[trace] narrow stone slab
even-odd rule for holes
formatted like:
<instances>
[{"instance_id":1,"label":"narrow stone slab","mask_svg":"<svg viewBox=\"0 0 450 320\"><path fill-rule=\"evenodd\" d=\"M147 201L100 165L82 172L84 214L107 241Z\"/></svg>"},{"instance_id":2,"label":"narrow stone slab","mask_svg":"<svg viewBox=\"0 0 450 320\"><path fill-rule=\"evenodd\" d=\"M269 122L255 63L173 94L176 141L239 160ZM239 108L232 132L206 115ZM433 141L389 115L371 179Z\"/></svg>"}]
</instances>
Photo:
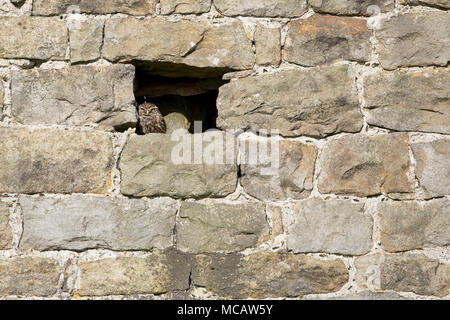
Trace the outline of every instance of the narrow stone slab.
<instances>
[{"instance_id":1,"label":"narrow stone slab","mask_svg":"<svg viewBox=\"0 0 450 320\"><path fill-rule=\"evenodd\" d=\"M12 81L12 115L18 123L30 125L49 125L53 124L66 125L79 125L98 124L120 128L136 126L137 119L133 86L135 68L131 65L117 65L108 67L97 67L75 66L63 69L33 70L20 70L13 72Z\"/></svg>"},{"instance_id":2,"label":"narrow stone slab","mask_svg":"<svg viewBox=\"0 0 450 320\"><path fill-rule=\"evenodd\" d=\"M138 294L159 294L166 293L173 290L185 290L189 288L189 276L191 268L189 256L171 250L161 254L153 254L146 258L130 257L120 257L115 259L111 258L89 262L84 262L80 264L80 286L77 293L82 296L96 296Z\"/></svg>"},{"instance_id":3,"label":"narrow stone slab","mask_svg":"<svg viewBox=\"0 0 450 320\"><path fill-rule=\"evenodd\" d=\"M55 295L59 286L59 280L62 269L57 260L37 257L18 258L0 259L0 296L32 296L45 297Z\"/></svg>"},{"instance_id":4,"label":"narrow stone slab","mask_svg":"<svg viewBox=\"0 0 450 320\"><path fill-rule=\"evenodd\" d=\"M222 129L267 130L276 129L284 136L297 136L306 135L320 138L343 132L359 132L363 124L363 119L358 102L356 86L352 70L348 64L339 65L305 70L293 70L238 79L220 88L217 103L219 115L217 121L218 127Z\"/></svg>"},{"instance_id":5,"label":"narrow stone slab","mask_svg":"<svg viewBox=\"0 0 450 320\"><path fill-rule=\"evenodd\" d=\"M372 125L399 131L415 131L450 134L450 72L447 68L414 72L397 71L393 72L383 72L370 75L364 78L364 95L367 111L367 122Z\"/></svg>"},{"instance_id":6,"label":"narrow stone slab","mask_svg":"<svg viewBox=\"0 0 450 320\"><path fill-rule=\"evenodd\" d=\"M0 180L0 193L105 193L111 186L111 171L114 163L112 145L109 135L101 132L82 132L51 129L0 128Z\"/></svg>"},{"instance_id":7,"label":"narrow stone slab","mask_svg":"<svg viewBox=\"0 0 450 320\"><path fill-rule=\"evenodd\" d=\"M447 0L400 0L398 1L400 4L411 5L419 5L436 7L446 9L450 9L450 2Z\"/></svg>"},{"instance_id":8,"label":"narrow stone slab","mask_svg":"<svg viewBox=\"0 0 450 320\"><path fill-rule=\"evenodd\" d=\"M285 17L285 18L302 16L308 9L306 0L298 0L294 1L290 0L260 0L256 1L252 0L214 0L214 4L219 12L226 16L243 16L266 17Z\"/></svg>"},{"instance_id":9,"label":"narrow stone slab","mask_svg":"<svg viewBox=\"0 0 450 320\"><path fill-rule=\"evenodd\" d=\"M211 7L212 0L160 0L161 14L198 14L208 12L210 11Z\"/></svg>"},{"instance_id":10,"label":"narrow stone slab","mask_svg":"<svg viewBox=\"0 0 450 320\"><path fill-rule=\"evenodd\" d=\"M266 219L265 206L260 203L244 203L240 202L231 204L227 203L209 202L205 204L192 202L184 202L181 206L176 228L177 246L180 251L198 253L234 252L257 246L258 242L269 236L269 227Z\"/></svg>"},{"instance_id":11,"label":"narrow stone slab","mask_svg":"<svg viewBox=\"0 0 450 320\"><path fill-rule=\"evenodd\" d=\"M446 264L442 264L436 259L429 258L422 254L413 254L409 253L395 254L384 254L379 253L357 258L355 264L357 269L356 280L359 286L363 288L369 288L373 290L391 290L407 292L412 292L421 295L442 297L449 294L450 282L450 265Z\"/></svg>"},{"instance_id":12,"label":"narrow stone slab","mask_svg":"<svg viewBox=\"0 0 450 320\"><path fill-rule=\"evenodd\" d=\"M9 210L8 206L4 203L0 202L0 250L7 250L12 248L12 241L13 239L12 230L10 226L9 220Z\"/></svg>"},{"instance_id":13,"label":"narrow stone slab","mask_svg":"<svg viewBox=\"0 0 450 320\"><path fill-rule=\"evenodd\" d=\"M68 46L68 30L65 21L58 18L36 17L0 17L0 58L11 59L59 60L65 60Z\"/></svg>"},{"instance_id":14,"label":"narrow stone slab","mask_svg":"<svg viewBox=\"0 0 450 320\"><path fill-rule=\"evenodd\" d=\"M217 131L203 134L183 134L179 136L180 140L172 141L171 135L152 134L141 136L135 135L131 136L123 151L119 166L122 174L121 191L124 195L128 195L140 197L147 196L167 196L179 198L224 197L235 191L237 180L237 170L236 157L237 149L235 137L223 134Z\"/></svg>"},{"instance_id":15,"label":"narrow stone slab","mask_svg":"<svg viewBox=\"0 0 450 320\"><path fill-rule=\"evenodd\" d=\"M309 0L309 4L311 5L315 12L327 13L331 14L346 15L371 16L380 13L388 12L394 9L396 1L392 0L325 0Z\"/></svg>"},{"instance_id":16,"label":"narrow stone slab","mask_svg":"<svg viewBox=\"0 0 450 320\"><path fill-rule=\"evenodd\" d=\"M283 220L287 234L287 249L299 253L323 252L348 255L361 255L369 252L372 246L373 218L369 215L363 213L364 203L354 203L344 200L324 200L316 198L298 202L294 206L293 213L284 215Z\"/></svg>"},{"instance_id":17,"label":"narrow stone slab","mask_svg":"<svg viewBox=\"0 0 450 320\"><path fill-rule=\"evenodd\" d=\"M360 18L328 16L322 15L315 15L309 18L297 20L289 23L284 52L284 59L289 62L305 66L313 66L336 61L354 61L363 62L369 60L371 53L370 31L368 29L366 20Z\"/></svg>"},{"instance_id":18,"label":"narrow stone slab","mask_svg":"<svg viewBox=\"0 0 450 320\"><path fill-rule=\"evenodd\" d=\"M102 248L113 250L150 250L155 248L164 249L173 245L173 231L175 224L175 216L178 208L177 201L166 198L148 200L113 198L78 195L73 195L69 197L40 197L20 196L19 204L23 214L23 224L24 228L20 244L21 249L32 249L40 251L51 250L70 250L79 251Z\"/></svg>"},{"instance_id":19,"label":"narrow stone slab","mask_svg":"<svg viewBox=\"0 0 450 320\"><path fill-rule=\"evenodd\" d=\"M232 255L223 255L197 256L192 272L192 285L200 286L220 296L236 299L243 299L252 298L256 299L288 297L296 297L316 293L328 293L338 291L348 280L348 273L343 262L339 260L331 261L321 260L304 255L300 255L273 253L259 253L245 256L236 254Z\"/></svg>"},{"instance_id":20,"label":"narrow stone slab","mask_svg":"<svg viewBox=\"0 0 450 320\"><path fill-rule=\"evenodd\" d=\"M385 250L392 252L419 249L428 246L446 246L450 245L450 201L447 199L438 199L425 202L383 202L378 205L377 211L380 221L380 226L381 242Z\"/></svg>"},{"instance_id":21,"label":"narrow stone slab","mask_svg":"<svg viewBox=\"0 0 450 320\"><path fill-rule=\"evenodd\" d=\"M415 173L419 181L420 186L426 199L448 195L450 194L450 139L441 139L430 142L410 144L416 161Z\"/></svg>"},{"instance_id":22,"label":"narrow stone slab","mask_svg":"<svg viewBox=\"0 0 450 320\"><path fill-rule=\"evenodd\" d=\"M320 159L321 167L318 183L319 192L326 194L332 193L337 194L353 195L362 197L383 194L395 197L407 195L414 192L414 181L411 170L411 162L408 149L409 138L407 134L393 134L374 136L366 136L362 134L343 137L332 141L325 145Z\"/></svg>"},{"instance_id":23,"label":"narrow stone slab","mask_svg":"<svg viewBox=\"0 0 450 320\"><path fill-rule=\"evenodd\" d=\"M375 35L378 42L377 49L379 56L379 61L384 69L391 70L401 67L416 66L428 66L433 65L446 66L450 60L450 43L444 35L448 35L450 28L450 12L439 12L431 12L410 13L406 13L391 17L380 19L375 26Z\"/></svg>"}]
</instances>

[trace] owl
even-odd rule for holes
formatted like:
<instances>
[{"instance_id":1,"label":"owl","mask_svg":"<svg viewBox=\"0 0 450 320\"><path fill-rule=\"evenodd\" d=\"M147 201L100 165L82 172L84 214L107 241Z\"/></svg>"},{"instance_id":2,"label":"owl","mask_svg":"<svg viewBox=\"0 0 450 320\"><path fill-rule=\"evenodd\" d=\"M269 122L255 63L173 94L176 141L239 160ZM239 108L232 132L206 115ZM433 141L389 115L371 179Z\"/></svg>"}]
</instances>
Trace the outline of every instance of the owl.
<instances>
[{"instance_id":1,"label":"owl","mask_svg":"<svg viewBox=\"0 0 450 320\"><path fill-rule=\"evenodd\" d=\"M151 133L166 133L167 130L166 123L159 109L155 104L151 103L146 103L139 105L138 109L139 119L139 129L141 133L145 135Z\"/></svg>"}]
</instances>

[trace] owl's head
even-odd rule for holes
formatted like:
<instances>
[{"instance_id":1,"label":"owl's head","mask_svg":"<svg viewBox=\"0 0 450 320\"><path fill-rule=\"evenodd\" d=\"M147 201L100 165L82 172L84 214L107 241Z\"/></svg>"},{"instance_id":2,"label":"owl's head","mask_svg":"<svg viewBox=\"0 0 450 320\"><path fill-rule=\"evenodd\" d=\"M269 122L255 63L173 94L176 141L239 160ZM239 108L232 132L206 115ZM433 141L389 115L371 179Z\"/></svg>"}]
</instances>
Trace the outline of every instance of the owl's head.
<instances>
[{"instance_id":1,"label":"owl's head","mask_svg":"<svg viewBox=\"0 0 450 320\"><path fill-rule=\"evenodd\" d=\"M145 116L150 116L156 112L159 113L159 109L155 104L149 103L145 103L140 105L139 104L138 112L140 117Z\"/></svg>"}]
</instances>

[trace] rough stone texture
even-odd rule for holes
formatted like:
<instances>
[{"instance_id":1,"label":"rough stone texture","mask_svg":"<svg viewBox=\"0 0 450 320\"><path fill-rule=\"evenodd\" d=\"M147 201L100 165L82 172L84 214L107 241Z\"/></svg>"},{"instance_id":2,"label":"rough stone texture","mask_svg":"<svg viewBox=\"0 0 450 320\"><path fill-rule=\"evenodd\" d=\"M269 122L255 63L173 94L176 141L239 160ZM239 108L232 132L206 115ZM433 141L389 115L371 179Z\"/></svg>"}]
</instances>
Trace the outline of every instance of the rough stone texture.
<instances>
[{"instance_id":1,"label":"rough stone texture","mask_svg":"<svg viewBox=\"0 0 450 320\"><path fill-rule=\"evenodd\" d=\"M69 25L71 63L95 61L101 57L101 48L103 41L103 29L104 23L102 20L90 19L75 19L69 20L68 27Z\"/></svg>"},{"instance_id":2,"label":"rough stone texture","mask_svg":"<svg viewBox=\"0 0 450 320\"><path fill-rule=\"evenodd\" d=\"M0 121L2 120L3 114L4 98L4 87L2 82L0 79Z\"/></svg>"},{"instance_id":3,"label":"rough stone texture","mask_svg":"<svg viewBox=\"0 0 450 320\"><path fill-rule=\"evenodd\" d=\"M219 114L217 121L218 127L222 129L238 129L267 130L276 129L284 136L297 136L304 135L316 137L324 137L342 132L358 132L362 129L363 119L357 97L357 92L350 65L341 65L303 70L292 70L276 73L238 79L220 88L217 106Z\"/></svg>"},{"instance_id":4,"label":"rough stone texture","mask_svg":"<svg viewBox=\"0 0 450 320\"><path fill-rule=\"evenodd\" d=\"M383 202L378 205L377 210L380 222L380 226L381 242L385 250L392 252L419 249L428 246L446 246L450 245L450 201L447 199L439 199L425 202Z\"/></svg>"},{"instance_id":5,"label":"rough stone texture","mask_svg":"<svg viewBox=\"0 0 450 320\"><path fill-rule=\"evenodd\" d=\"M256 62L259 65L271 65L278 66L281 62L281 30L278 28L267 28L260 24L258 24L255 31Z\"/></svg>"},{"instance_id":6,"label":"rough stone texture","mask_svg":"<svg viewBox=\"0 0 450 320\"><path fill-rule=\"evenodd\" d=\"M133 18L124 18L122 19L111 19L106 22L103 56L110 61L128 61L132 60L145 61L153 72L163 72L163 75L190 76L203 76L207 74L212 75L215 70L221 74L225 70L236 69L238 70L252 68L255 59L251 44L241 22L235 21L217 26L213 26L207 23L184 20L173 22L166 21L160 18L153 18L141 20ZM169 68L164 64L176 63L183 65ZM208 68L212 70L198 70L198 68ZM167 41L169 37L171 41Z\"/></svg>"},{"instance_id":7,"label":"rough stone texture","mask_svg":"<svg viewBox=\"0 0 450 320\"><path fill-rule=\"evenodd\" d=\"M326 300L408 300L407 298L403 297L400 295L393 292L379 292L363 291L361 292L349 294L344 296L334 297L330 299L323 299Z\"/></svg>"},{"instance_id":8,"label":"rough stone texture","mask_svg":"<svg viewBox=\"0 0 450 320\"><path fill-rule=\"evenodd\" d=\"M118 65L107 67L95 67L77 66L61 69L37 70L19 70L13 73L12 80L12 113L15 120L21 124L34 125L49 125L53 124L66 125L75 125L98 124L120 128L136 125L137 119L133 89L134 67L130 65Z\"/></svg>"},{"instance_id":9,"label":"rough stone texture","mask_svg":"<svg viewBox=\"0 0 450 320\"><path fill-rule=\"evenodd\" d=\"M419 72L407 72L401 71L377 73L364 77L364 95L367 111L367 122L372 125L400 131L417 131L450 134L450 71L446 69L438 69L434 70L426 70Z\"/></svg>"},{"instance_id":10,"label":"rough stone texture","mask_svg":"<svg viewBox=\"0 0 450 320\"><path fill-rule=\"evenodd\" d=\"M0 58L13 59L59 60L64 60L66 56L66 51L68 47L68 30L65 22L58 18L36 17L0 17Z\"/></svg>"},{"instance_id":11,"label":"rough stone texture","mask_svg":"<svg viewBox=\"0 0 450 320\"><path fill-rule=\"evenodd\" d=\"M306 12L308 8L306 0L298 0L294 1L290 0L260 0L256 1L252 0L214 0L214 4L219 12L226 16L245 16L268 17L297 17L301 16Z\"/></svg>"},{"instance_id":12,"label":"rough stone texture","mask_svg":"<svg viewBox=\"0 0 450 320\"><path fill-rule=\"evenodd\" d=\"M4 203L0 202L0 250L7 250L12 248L12 230L10 226L9 219L9 210L8 206Z\"/></svg>"},{"instance_id":13,"label":"rough stone texture","mask_svg":"<svg viewBox=\"0 0 450 320\"><path fill-rule=\"evenodd\" d=\"M211 8L211 0L160 0L161 10L161 14L198 14L202 13L209 12Z\"/></svg>"},{"instance_id":14,"label":"rough stone texture","mask_svg":"<svg viewBox=\"0 0 450 320\"><path fill-rule=\"evenodd\" d=\"M258 242L268 237L268 227L264 205L259 203L248 203L240 202L231 204L225 203L204 203L184 202L181 206L176 228L177 246L178 249L185 252L202 253L227 252L234 252L257 246Z\"/></svg>"},{"instance_id":15,"label":"rough stone texture","mask_svg":"<svg viewBox=\"0 0 450 320\"><path fill-rule=\"evenodd\" d=\"M331 14L344 15L355 15L370 16L375 15L382 12L388 12L394 9L394 0L309 0L309 3L316 12L327 13Z\"/></svg>"},{"instance_id":16,"label":"rough stone texture","mask_svg":"<svg viewBox=\"0 0 450 320\"><path fill-rule=\"evenodd\" d=\"M0 193L105 193L111 186L111 171L113 164L112 147L109 135L99 132L86 132L66 131L51 129L0 128L0 157Z\"/></svg>"},{"instance_id":17,"label":"rough stone texture","mask_svg":"<svg viewBox=\"0 0 450 320\"><path fill-rule=\"evenodd\" d=\"M301 296L314 293L325 293L338 291L348 280L348 273L344 264L341 260L325 261L303 255L271 253L259 253L246 256L238 255L223 255L197 256L192 272L192 284L203 287L217 295L238 299L253 298L257 299Z\"/></svg>"},{"instance_id":18,"label":"rough stone texture","mask_svg":"<svg viewBox=\"0 0 450 320\"><path fill-rule=\"evenodd\" d=\"M59 284L59 280L62 269L56 260L36 257L26 257L20 258L0 259L0 296L12 295L31 296L41 296L45 297L54 295L57 291Z\"/></svg>"},{"instance_id":19,"label":"rough stone texture","mask_svg":"<svg viewBox=\"0 0 450 320\"><path fill-rule=\"evenodd\" d=\"M287 214L283 216L285 227L287 234L287 248L297 253L324 252L348 255L361 255L369 252L372 246L373 218L369 215L363 213L364 203L355 203L345 200L324 200L316 198L298 202L294 206L292 214Z\"/></svg>"},{"instance_id":20,"label":"rough stone texture","mask_svg":"<svg viewBox=\"0 0 450 320\"><path fill-rule=\"evenodd\" d=\"M450 265L440 264L438 260L429 258L422 254L412 254L408 253L400 254L382 254L379 253L357 258L355 262L357 270L356 280L359 286L364 288L368 287L374 290L393 290L405 292L413 292L419 295L432 295L441 297L448 295L450 286Z\"/></svg>"},{"instance_id":21,"label":"rough stone texture","mask_svg":"<svg viewBox=\"0 0 450 320\"><path fill-rule=\"evenodd\" d=\"M22 210L24 222L24 229L20 244L21 249L33 249L41 251L50 250L72 250L79 251L96 248L103 248L113 250L150 250L156 248L163 249L173 245L173 232L178 205L176 201L171 199L158 199L146 200L96 197L92 196L73 195L65 198L51 197L42 197L38 198L26 196L19 197L19 204Z\"/></svg>"},{"instance_id":22,"label":"rough stone texture","mask_svg":"<svg viewBox=\"0 0 450 320\"><path fill-rule=\"evenodd\" d=\"M99 296L129 294L160 294L175 290L185 290L189 288L189 276L191 268L189 256L184 255L172 250L159 254L151 254L148 258L128 257L121 257L114 259L106 259L89 262L84 262L80 264L80 287L77 293L82 296Z\"/></svg>"},{"instance_id":23,"label":"rough stone texture","mask_svg":"<svg viewBox=\"0 0 450 320\"><path fill-rule=\"evenodd\" d=\"M448 195L450 195L450 139L441 139L425 143L415 143L411 145L412 150L416 161L415 174L419 181L420 186L426 199Z\"/></svg>"},{"instance_id":24,"label":"rough stone texture","mask_svg":"<svg viewBox=\"0 0 450 320\"><path fill-rule=\"evenodd\" d=\"M401 4L410 5L417 5L430 6L439 8L448 9L450 8L450 1L448 0L399 0L397 1Z\"/></svg>"},{"instance_id":25,"label":"rough stone texture","mask_svg":"<svg viewBox=\"0 0 450 320\"><path fill-rule=\"evenodd\" d=\"M367 27L367 21L360 18L315 15L309 18L297 20L289 23L284 52L284 60L293 63L305 66L312 66L342 60L346 60L363 62L369 60L371 52L370 32Z\"/></svg>"},{"instance_id":26,"label":"rough stone texture","mask_svg":"<svg viewBox=\"0 0 450 320\"><path fill-rule=\"evenodd\" d=\"M408 136L404 134L395 134L381 135L372 137L359 134L358 135L346 136L327 143L324 148L320 159L321 167L318 183L319 192L326 194L332 193L337 194L354 195L362 197L382 194L394 196L414 192L414 180L410 171L411 163L408 148Z\"/></svg>"},{"instance_id":27,"label":"rough stone texture","mask_svg":"<svg viewBox=\"0 0 450 320\"><path fill-rule=\"evenodd\" d=\"M33 15L37 15L46 16L63 14L68 13L108 14L121 13L125 14L142 16L140 15L152 15L155 11L157 0L107 0L109 1L101 0L34 0L33 5Z\"/></svg>"},{"instance_id":28,"label":"rough stone texture","mask_svg":"<svg viewBox=\"0 0 450 320\"><path fill-rule=\"evenodd\" d=\"M447 37L441 36L450 33L450 12L424 12L420 13L407 13L388 18L382 19L376 24L375 31L375 35L378 42L377 48L379 55L379 60L383 68L390 70L400 67L415 66L424 66L435 65L446 66L450 60L450 43Z\"/></svg>"},{"instance_id":29,"label":"rough stone texture","mask_svg":"<svg viewBox=\"0 0 450 320\"><path fill-rule=\"evenodd\" d=\"M283 140L279 142L279 153L278 158L279 164L279 168L272 173L263 171L265 168L268 172L271 165L263 164L260 156L257 164L250 163L250 153L252 153L252 143L247 140L247 142L240 140L241 156L245 157L245 164L241 164L241 184L247 193L261 200L275 200L298 199L303 199L309 196L313 188L313 175L318 151L315 146L308 145L295 141ZM267 140L259 141L259 143L267 143L269 150L271 145ZM258 151L261 151L260 146Z\"/></svg>"},{"instance_id":30,"label":"rough stone texture","mask_svg":"<svg viewBox=\"0 0 450 320\"><path fill-rule=\"evenodd\" d=\"M237 176L236 154L237 150L235 138L229 136L223 139L224 143L222 146L220 137L225 137L223 133L209 133L192 135L186 134L182 136L182 140L172 141L170 135L151 134L144 136L132 135L123 151L120 163L120 168L122 175L121 190L124 195L143 196L169 196L178 198L223 197L233 192L236 188ZM211 149L217 150L217 156L224 149L223 156L219 158L222 164L198 161L196 165L196 160L202 160L196 158L200 153L194 151L194 145L202 145L204 160ZM173 157L183 153L187 155L186 162L180 163ZM226 141L231 141L234 151L226 146ZM232 157L231 162L226 161L228 156ZM203 143L196 144L196 141L202 141L203 136ZM207 142L208 138L213 140ZM182 151L184 145L186 150Z\"/></svg>"}]
</instances>

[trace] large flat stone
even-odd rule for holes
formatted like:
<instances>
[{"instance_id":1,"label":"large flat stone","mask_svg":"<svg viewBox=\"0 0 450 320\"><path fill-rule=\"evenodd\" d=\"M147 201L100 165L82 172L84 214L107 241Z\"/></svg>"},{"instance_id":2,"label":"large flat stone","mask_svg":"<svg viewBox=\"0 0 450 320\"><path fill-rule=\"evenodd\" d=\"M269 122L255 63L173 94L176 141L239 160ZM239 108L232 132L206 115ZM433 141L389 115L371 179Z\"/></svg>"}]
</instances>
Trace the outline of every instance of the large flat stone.
<instances>
[{"instance_id":1,"label":"large flat stone","mask_svg":"<svg viewBox=\"0 0 450 320\"><path fill-rule=\"evenodd\" d=\"M111 186L111 171L114 163L112 145L108 134L100 132L82 132L51 129L0 128L0 180L0 193L105 193Z\"/></svg>"},{"instance_id":2,"label":"large flat stone","mask_svg":"<svg viewBox=\"0 0 450 320\"><path fill-rule=\"evenodd\" d=\"M103 50L103 56L110 61L138 61L146 63L146 67L152 72L164 75L197 77L212 76L214 72L221 75L227 70L239 70L252 68L255 58L250 40L245 31L241 22L235 21L217 26L212 25L205 22L197 22L185 20L174 22L165 20L161 18L151 18L140 20L133 18L110 19L106 23Z\"/></svg>"},{"instance_id":3,"label":"large flat stone","mask_svg":"<svg viewBox=\"0 0 450 320\"><path fill-rule=\"evenodd\" d=\"M266 143L269 150L272 144L266 139L252 139L240 141L241 156L245 157L245 164L241 164L241 177L240 182L246 192L251 195L261 200L303 199L309 196L313 188L313 175L318 151L316 147L311 145L307 145L296 141L283 140L278 142L279 146L279 154L274 154L274 159L268 158L273 161L278 161L279 168L270 169L275 163L266 164L260 154L258 164L251 163L250 154L253 154L252 147L256 141L260 143ZM261 148L261 144L257 147Z\"/></svg>"},{"instance_id":4,"label":"large flat stone","mask_svg":"<svg viewBox=\"0 0 450 320\"><path fill-rule=\"evenodd\" d=\"M370 38L371 34L367 27L367 21L361 18L343 17L339 17L320 15L315 15L309 18L297 20L289 23L284 50L284 59L289 62L305 66L313 66L342 60L364 62L369 60L371 53L371 45Z\"/></svg>"},{"instance_id":5,"label":"large flat stone","mask_svg":"<svg viewBox=\"0 0 450 320\"><path fill-rule=\"evenodd\" d=\"M385 250L392 252L419 249L429 246L446 246L450 245L450 201L447 199L439 199L425 202L383 202L378 205L377 212L380 222L380 226L381 242Z\"/></svg>"},{"instance_id":6,"label":"large flat stone","mask_svg":"<svg viewBox=\"0 0 450 320\"><path fill-rule=\"evenodd\" d=\"M294 206L292 214L284 214L283 220L287 234L287 249L299 253L323 252L348 255L361 255L369 252L372 246L373 218L369 215L364 213L364 203L354 203L344 200L324 200L316 198L298 202Z\"/></svg>"},{"instance_id":7,"label":"large flat stone","mask_svg":"<svg viewBox=\"0 0 450 320\"><path fill-rule=\"evenodd\" d=\"M385 254L378 253L357 258L355 264L357 269L356 280L359 286L376 290L390 290L415 293L419 295L436 296L442 297L449 294L450 282L450 265L446 264L441 264L438 260L429 258L422 254L413 254L409 253L397 254Z\"/></svg>"},{"instance_id":8,"label":"large flat stone","mask_svg":"<svg viewBox=\"0 0 450 320\"><path fill-rule=\"evenodd\" d=\"M294 1L288 0L260 0L256 1L252 0L214 0L214 4L219 12L226 16L244 16L267 17L298 17L303 15L308 9L306 0L298 0Z\"/></svg>"},{"instance_id":9,"label":"large flat stone","mask_svg":"<svg viewBox=\"0 0 450 320\"><path fill-rule=\"evenodd\" d=\"M401 0L397 1L401 4L410 5L417 5L430 6L439 8L448 9L450 8L450 1L446 0Z\"/></svg>"},{"instance_id":10,"label":"large flat stone","mask_svg":"<svg viewBox=\"0 0 450 320\"><path fill-rule=\"evenodd\" d=\"M325 0L309 0L309 4L311 5L315 12L328 13L330 14L345 15L371 16L382 12L388 12L394 9L395 4L394 0Z\"/></svg>"},{"instance_id":11,"label":"large flat stone","mask_svg":"<svg viewBox=\"0 0 450 320\"><path fill-rule=\"evenodd\" d=\"M450 194L450 139L442 139L429 142L410 144L416 161L415 174L419 181L420 186L423 192L424 198L429 199L429 198L445 196Z\"/></svg>"},{"instance_id":12,"label":"large flat stone","mask_svg":"<svg viewBox=\"0 0 450 320\"><path fill-rule=\"evenodd\" d=\"M332 141L325 145L320 159L321 167L318 184L319 191L324 194L332 193L337 194L352 195L364 197L382 194L394 196L403 196L414 192L414 181L411 170L411 162L408 149L408 134L393 134L374 136L359 135L346 136Z\"/></svg>"},{"instance_id":13,"label":"large flat stone","mask_svg":"<svg viewBox=\"0 0 450 320\"><path fill-rule=\"evenodd\" d=\"M53 124L66 125L77 125L98 124L119 128L135 126L137 121L135 102L133 91L134 67L130 65L119 65L107 67L93 67L77 66L61 69L35 70L21 70L13 72L12 81L12 114L14 119L21 124L34 125L49 125Z\"/></svg>"},{"instance_id":14,"label":"large flat stone","mask_svg":"<svg viewBox=\"0 0 450 320\"><path fill-rule=\"evenodd\" d=\"M189 288L189 276L191 268L189 256L184 255L171 250L164 253L156 254L151 254L148 258L128 257L110 258L89 262L84 262L80 264L80 284L77 293L82 296L96 296L138 294L160 294L175 290L185 290Z\"/></svg>"},{"instance_id":15,"label":"large flat stone","mask_svg":"<svg viewBox=\"0 0 450 320\"><path fill-rule=\"evenodd\" d=\"M12 247L12 241L13 239L12 234L12 230L9 221L9 210L8 206L4 203L0 202L0 250L4 250L11 249Z\"/></svg>"},{"instance_id":16,"label":"large flat stone","mask_svg":"<svg viewBox=\"0 0 450 320\"><path fill-rule=\"evenodd\" d=\"M390 70L400 67L415 66L428 66L433 65L446 66L450 60L450 43L445 35L449 34L450 30L450 12L421 12L419 13L406 13L391 17L380 19L375 26L375 36L378 42L377 49L379 56L379 60L383 68Z\"/></svg>"},{"instance_id":17,"label":"large flat stone","mask_svg":"<svg viewBox=\"0 0 450 320\"><path fill-rule=\"evenodd\" d=\"M70 38L70 58L72 63L87 62L93 61L99 59L101 56L101 48L103 41L103 34L104 22L99 19L91 19L83 17L81 18L69 18L68 22Z\"/></svg>"},{"instance_id":18,"label":"large flat stone","mask_svg":"<svg viewBox=\"0 0 450 320\"><path fill-rule=\"evenodd\" d=\"M299 136L304 135L316 137L324 137L343 132L359 132L363 124L363 119L358 102L356 86L351 68L348 64L304 70L293 70L238 79L220 88L217 106L219 114L217 121L218 127L222 129L236 129L267 130L276 129L284 136Z\"/></svg>"},{"instance_id":19,"label":"large flat stone","mask_svg":"<svg viewBox=\"0 0 450 320\"><path fill-rule=\"evenodd\" d=\"M63 14L68 13L108 14L121 13L125 14L142 16L140 15L151 15L155 12L157 0L107 0L109 1L101 0L35 0L33 3L33 9L32 14L35 15L46 16Z\"/></svg>"},{"instance_id":20,"label":"large flat stone","mask_svg":"<svg viewBox=\"0 0 450 320\"><path fill-rule=\"evenodd\" d=\"M0 259L0 296L32 296L45 297L55 295L59 286L59 280L62 269L57 260L47 258L33 257Z\"/></svg>"},{"instance_id":21,"label":"large flat stone","mask_svg":"<svg viewBox=\"0 0 450 320\"><path fill-rule=\"evenodd\" d=\"M226 137L220 132L209 133L192 135L186 134L182 136L182 142L172 141L170 135L154 134L143 136L132 135L123 151L119 167L122 174L121 191L124 195L128 195L141 197L146 196L169 196L179 198L223 197L235 191L237 180L237 172L236 157L237 149L234 135L223 139L224 145L218 137ZM216 149L220 159L216 162L208 160L206 156ZM176 158L181 154L187 155L185 162ZM226 146L226 141L230 141L234 148L230 149ZM193 150L203 148L204 153ZM222 150L224 155L219 155Z\"/></svg>"},{"instance_id":22,"label":"large flat stone","mask_svg":"<svg viewBox=\"0 0 450 320\"><path fill-rule=\"evenodd\" d=\"M212 202L205 203L183 202L181 206L176 228L177 247L180 251L198 253L231 252L241 251L248 248L256 247L258 243L268 236L269 227L266 218L265 205L258 203L248 203L238 202L233 204Z\"/></svg>"},{"instance_id":23,"label":"large flat stone","mask_svg":"<svg viewBox=\"0 0 450 320\"><path fill-rule=\"evenodd\" d=\"M112 198L78 195L73 195L69 197L40 197L20 196L19 203L24 219L23 225L24 229L20 243L22 249L32 249L40 251L51 250L70 250L79 251L102 248L113 250L150 250L155 248L162 249L167 248L173 245L173 231L175 224L175 217L178 207L176 200L165 198L148 200Z\"/></svg>"},{"instance_id":24,"label":"large flat stone","mask_svg":"<svg viewBox=\"0 0 450 320\"><path fill-rule=\"evenodd\" d=\"M11 59L59 60L65 60L68 46L68 30L65 22L58 18L36 17L0 17L0 58Z\"/></svg>"},{"instance_id":25,"label":"large flat stone","mask_svg":"<svg viewBox=\"0 0 450 320\"><path fill-rule=\"evenodd\" d=\"M192 285L200 286L218 295L235 299L243 299L252 298L256 299L288 297L296 297L314 293L326 293L338 291L348 280L348 273L343 262L339 260L331 261L325 261L303 255L298 255L278 253L258 253L245 256L236 254L232 255L221 255L197 256L192 272Z\"/></svg>"},{"instance_id":26,"label":"large flat stone","mask_svg":"<svg viewBox=\"0 0 450 320\"><path fill-rule=\"evenodd\" d=\"M366 104L367 122L372 125L399 131L415 131L450 134L450 73L448 69L437 69L418 72L409 72L401 71L377 73L364 77L364 97Z\"/></svg>"}]
</instances>

